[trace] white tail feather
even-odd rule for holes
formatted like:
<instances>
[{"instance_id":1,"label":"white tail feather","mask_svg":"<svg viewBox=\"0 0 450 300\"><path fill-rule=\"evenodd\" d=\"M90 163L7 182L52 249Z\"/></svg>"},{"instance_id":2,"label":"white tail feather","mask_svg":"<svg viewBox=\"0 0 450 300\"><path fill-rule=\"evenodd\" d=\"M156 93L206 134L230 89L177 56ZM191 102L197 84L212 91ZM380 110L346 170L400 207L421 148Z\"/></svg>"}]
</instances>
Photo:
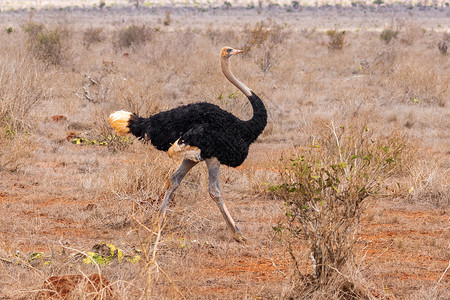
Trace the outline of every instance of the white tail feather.
<instances>
[{"instance_id":1,"label":"white tail feather","mask_svg":"<svg viewBox=\"0 0 450 300\"><path fill-rule=\"evenodd\" d=\"M116 111L109 116L109 122L112 128L116 131L118 135L124 135L130 132L129 128L128 127L129 123L128 123L132 114L132 113L125 111Z\"/></svg>"}]
</instances>

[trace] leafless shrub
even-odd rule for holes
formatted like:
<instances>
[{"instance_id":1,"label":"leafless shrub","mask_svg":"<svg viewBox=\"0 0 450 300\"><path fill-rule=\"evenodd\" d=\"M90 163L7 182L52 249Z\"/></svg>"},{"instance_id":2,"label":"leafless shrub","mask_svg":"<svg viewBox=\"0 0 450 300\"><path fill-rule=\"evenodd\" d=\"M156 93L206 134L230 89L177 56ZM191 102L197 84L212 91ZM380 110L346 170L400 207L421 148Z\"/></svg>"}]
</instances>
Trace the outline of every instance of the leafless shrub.
<instances>
[{"instance_id":1,"label":"leafless shrub","mask_svg":"<svg viewBox=\"0 0 450 300\"><path fill-rule=\"evenodd\" d=\"M103 34L103 29L101 28L88 28L90 29L86 29L83 34L83 43L87 49L91 47L91 45L96 44L102 42L105 38Z\"/></svg>"},{"instance_id":2,"label":"leafless shrub","mask_svg":"<svg viewBox=\"0 0 450 300\"><path fill-rule=\"evenodd\" d=\"M28 37L27 42L29 51L36 57L48 63L55 65L59 65L67 56L68 45L67 40L69 33L68 29L53 28L55 29L48 29L43 25L30 22L24 26L25 33L28 33Z\"/></svg>"},{"instance_id":3,"label":"leafless shrub","mask_svg":"<svg viewBox=\"0 0 450 300\"><path fill-rule=\"evenodd\" d=\"M133 48L142 45L151 40L154 34L153 29L148 27L145 25L134 25L134 24L125 28L117 30L115 34L115 39L113 42L114 47L117 49L132 47Z\"/></svg>"},{"instance_id":4,"label":"leafless shrub","mask_svg":"<svg viewBox=\"0 0 450 300\"><path fill-rule=\"evenodd\" d=\"M171 16L171 12L170 10L166 10L165 13L165 18L163 22L164 26L168 26L170 25L172 21Z\"/></svg>"},{"instance_id":5,"label":"leafless shrub","mask_svg":"<svg viewBox=\"0 0 450 300\"><path fill-rule=\"evenodd\" d=\"M89 276L77 275L53 276L45 280L42 290L36 296L35 300L41 300L59 298L69 299L72 298L83 298L89 295L88 299L113 299L115 298L109 282L102 274L93 274Z\"/></svg>"},{"instance_id":6,"label":"leafless shrub","mask_svg":"<svg viewBox=\"0 0 450 300\"><path fill-rule=\"evenodd\" d=\"M340 50L344 47L345 43L345 31L342 31L340 32L334 29L329 29L326 34L329 38L328 47L330 50Z\"/></svg>"},{"instance_id":7,"label":"leafless shrub","mask_svg":"<svg viewBox=\"0 0 450 300\"><path fill-rule=\"evenodd\" d=\"M30 157L36 146L29 135L25 134L19 134L13 131L5 126L6 127L0 128L0 144L2 145L0 148L0 170L4 169L11 171L17 171L26 161Z\"/></svg>"},{"instance_id":8,"label":"leafless shrub","mask_svg":"<svg viewBox=\"0 0 450 300\"><path fill-rule=\"evenodd\" d=\"M135 142L135 138L128 135L126 136L118 136L113 132L109 123L106 116L99 112L96 116L94 123L95 131L93 139L99 142L104 144L113 152L122 151L128 148Z\"/></svg>"},{"instance_id":9,"label":"leafless shrub","mask_svg":"<svg viewBox=\"0 0 450 300\"><path fill-rule=\"evenodd\" d=\"M438 42L438 48L439 50L442 55L446 55L447 53L448 48L448 44L450 41L450 34L446 33L445 32L443 39Z\"/></svg>"},{"instance_id":10,"label":"leafless shrub","mask_svg":"<svg viewBox=\"0 0 450 300\"><path fill-rule=\"evenodd\" d=\"M246 55L251 55L254 59L255 63L258 64L262 72L266 74L270 69L274 67L283 51L286 42L291 32L287 30L282 26L272 21L267 22L260 22L253 26L247 24L244 29L241 40L241 47Z\"/></svg>"},{"instance_id":11,"label":"leafless shrub","mask_svg":"<svg viewBox=\"0 0 450 300\"><path fill-rule=\"evenodd\" d=\"M146 284L144 295L146 300L151 300L154 296L155 282L157 278L157 274L160 273L164 275L165 279L172 287L175 297L182 296L180 297L185 298L177 286L167 273L163 269L158 262L158 255L160 251L161 243L163 241L162 232L166 224L160 217L158 212L154 212L148 223L148 214L146 209L142 209L142 205L135 205L135 211L134 209L133 219L135 223L134 230L138 238L143 259L146 264L146 276L145 280Z\"/></svg>"},{"instance_id":12,"label":"leafless shrub","mask_svg":"<svg viewBox=\"0 0 450 300\"><path fill-rule=\"evenodd\" d=\"M399 34L400 42L404 44L409 46L414 44L416 40L420 39L424 35L425 31L423 28L421 28L415 24L411 23L407 23L400 27L403 27L403 31L402 29Z\"/></svg>"},{"instance_id":13,"label":"leafless shrub","mask_svg":"<svg viewBox=\"0 0 450 300\"><path fill-rule=\"evenodd\" d=\"M164 163L167 159L164 153L159 153L156 149L151 149L152 145L141 145L137 148L151 148L149 149L140 149L145 152L144 158L138 158L127 161L121 165L113 168L107 175L106 182L107 180L106 191L111 191L113 194L128 197L133 197L136 199L140 199L148 204L158 207L161 196L165 190L165 181L173 170L173 164Z\"/></svg>"},{"instance_id":14,"label":"leafless shrub","mask_svg":"<svg viewBox=\"0 0 450 300\"><path fill-rule=\"evenodd\" d=\"M309 284L317 288L329 284L348 267L354 256L353 250L360 217L365 199L370 196L375 196L385 184L385 180L395 174L402 162L402 157L407 147L407 141L404 135L394 131L379 137L364 123L357 122L337 127L333 123L321 127L312 144L306 150L286 160L286 168L281 170L282 184L270 188L285 201L286 207L287 224L273 228L277 232L287 235L290 243L294 245L300 240L307 240L310 249L313 273ZM295 254L290 247L290 252L293 259L295 272L301 274Z\"/></svg>"},{"instance_id":15,"label":"leafless shrub","mask_svg":"<svg viewBox=\"0 0 450 300\"><path fill-rule=\"evenodd\" d=\"M49 95L46 81L52 74L51 70L46 72L42 66L22 53L24 57L7 58L9 57L0 58L0 86L5 87L0 89L0 126L7 126L11 131L18 132L28 129L35 124L34 120L29 118L31 111ZM8 60L7 64L5 60Z\"/></svg>"},{"instance_id":16,"label":"leafless shrub","mask_svg":"<svg viewBox=\"0 0 450 300\"><path fill-rule=\"evenodd\" d=\"M421 157L425 159L418 159L419 153L417 153L415 164L409 164L407 167L407 175L404 181L398 186L403 190L402 194L406 194L407 201L414 203L427 203L439 208L448 209L450 206L450 200L448 196L450 192L450 185L447 179L448 175L440 169L438 163L427 157Z\"/></svg>"},{"instance_id":17,"label":"leafless shrub","mask_svg":"<svg viewBox=\"0 0 450 300\"><path fill-rule=\"evenodd\" d=\"M236 32L237 31L231 30L215 29L211 25L207 28L206 33L207 37L209 38L213 45L230 45L235 43L238 39Z\"/></svg>"},{"instance_id":18,"label":"leafless shrub","mask_svg":"<svg viewBox=\"0 0 450 300\"><path fill-rule=\"evenodd\" d=\"M387 76L386 84L391 89L394 100L396 98L407 103L418 104L425 103L436 104L442 107L446 106L448 91L448 86L441 83L446 81L448 74L444 73L438 73L429 68L428 65L423 63L424 59L420 61L409 61L410 57L408 55L404 55L397 58L393 65L391 65L390 72L383 75Z\"/></svg>"},{"instance_id":19,"label":"leafless shrub","mask_svg":"<svg viewBox=\"0 0 450 300\"><path fill-rule=\"evenodd\" d=\"M442 55L446 55L447 53L447 51L448 47L446 42L442 40L438 42L438 48L440 52Z\"/></svg>"}]
</instances>

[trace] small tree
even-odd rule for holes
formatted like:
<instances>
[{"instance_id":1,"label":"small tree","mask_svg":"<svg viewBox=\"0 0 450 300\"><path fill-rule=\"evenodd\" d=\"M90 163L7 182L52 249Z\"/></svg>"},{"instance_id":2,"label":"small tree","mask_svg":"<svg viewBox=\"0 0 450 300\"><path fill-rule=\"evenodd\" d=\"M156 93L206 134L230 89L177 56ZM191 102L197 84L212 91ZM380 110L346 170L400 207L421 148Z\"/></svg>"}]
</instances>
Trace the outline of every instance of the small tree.
<instances>
[{"instance_id":1,"label":"small tree","mask_svg":"<svg viewBox=\"0 0 450 300\"><path fill-rule=\"evenodd\" d=\"M328 48L331 50L341 50L345 44L345 33L347 32L343 31L339 32L334 29L331 29L326 32L326 33L330 40L329 39Z\"/></svg>"},{"instance_id":2,"label":"small tree","mask_svg":"<svg viewBox=\"0 0 450 300\"><path fill-rule=\"evenodd\" d=\"M260 68L264 75L272 68L276 65L285 48L286 43L289 37L291 32L283 26L271 21L267 22L259 22L252 26L248 24L245 27L241 39L241 47L244 51L244 55L248 56L252 56L255 62Z\"/></svg>"},{"instance_id":3,"label":"small tree","mask_svg":"<svg viewBox=\"0 0 450 300\"><path fill-rule=\"evenodd\" d=\"M394 133L384 136L376 136L373 131L368 129L366 124L353 124L337 127L332 123L322 129L312 145L303 152L295 155L288 160L284 160L288 165L282 171L282 184L270 187L273 191L285 201L286 208L287 224L273 228L281 233L287 231L291 244L299 240L307 240L311 253L313 272L313 283L318 283L317 287L326 285L335 274L344 273L344 266L353 256L353 248L363 202L368 197L377 194L383 186L385 180L394 174L401 161L402 154L406 146L406 140L404 136ZM291 255L295 262L296 273L301 274L299 269L295 254L290 250Z\"/></svg>"},{"instance_id":4,"label":"small tree","mask_svg":"<svg viewBox=\"0 0 450 300\"><path fill-rule=\"evenodd\" d=\"M389 44L392 39L396 39L398 35L399 31L392 28L386 28L381 32L380 37L380 39L384 41L387 44Z\"/></svg>"}]
</instances>

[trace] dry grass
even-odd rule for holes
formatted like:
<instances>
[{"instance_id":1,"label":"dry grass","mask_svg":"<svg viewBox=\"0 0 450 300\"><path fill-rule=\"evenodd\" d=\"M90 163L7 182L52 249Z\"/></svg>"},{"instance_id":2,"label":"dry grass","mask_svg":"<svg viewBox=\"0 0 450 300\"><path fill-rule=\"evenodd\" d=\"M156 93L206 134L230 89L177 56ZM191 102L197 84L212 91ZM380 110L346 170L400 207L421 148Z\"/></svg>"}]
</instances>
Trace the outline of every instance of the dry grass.
<instances>
[{"instance_id":1,"label":"dry grass","mask_svg":"<svg viewBox=\"0 0 450 300\"><path fill-rule=\"evenodd\" d=\"M358 233L356 264L346 273L353 285L343 287L342 277L310 296L318 298L346 290L361 291L379 298L435 298L448 296L448 273L438 282L448 264L448 225L450 168L449 137L450 61L438 47L439 41L449 41L440 30L448 30L448 20L439 9L431 18L428 11L416 11L411 23L392 25L400 32L386 44L376 29L393 22L389 13L383 10L364 13L358 9L311 9L315 17L300 8L294 14L276 6L257 10L219 10L141 8L137 10L47 11L4 13L0 42L4 54L0 59L0 205L2 211L0 253L0 298L27 299L36 296L50 276L101 274L108 280L117 299L140 299L150 289L155 298L248 298L268 298L297 297L288 250L275 236L272 228L284 218L284 205L267 194L267 186L279 182L278 159L303 150L318 139L315 130L320 123L341 123L354 118L362 119L379 132L390 132L396 127L404 131L413 149L402 167L389 182L389 188L369 202ZM204 165L197 166L188 174L169 207L167 224L156 243L151 220L158 208L167 180L178 164L153 148L132 138L124 140L114 137L106 122L107 115L115 110L124 109L146 115L187 103L206 101L217 104L244 120L252 115L247 99L224 79L218 64L218 52L223 45L242 46L253 43L247 56L233 58L231 67L234 73L263 99L269 111L269 124L241 168L222 168L221 181L225 202L250 242L243 245L233 242L220 213L207 191L207 172ZM101 266L82 263L86 253L102 242L115 244L128 257L142 256L146 246L150 256L137 262L115 258ZM325 32L332 27L345 31L345 43L340 51L329 51L329 38ZM305 244L299 243L292 248L299 256L299 270L304 274L310 273L310 253ZM24 31L31 22L37 25L35 35ZM77 296L82 298L89 293L79 288ZM409 9L396 11L407 18ZM74 137L91 142L72 143ZM152 260L154 245L159 249Z\"/></svg>"}]
</instances>

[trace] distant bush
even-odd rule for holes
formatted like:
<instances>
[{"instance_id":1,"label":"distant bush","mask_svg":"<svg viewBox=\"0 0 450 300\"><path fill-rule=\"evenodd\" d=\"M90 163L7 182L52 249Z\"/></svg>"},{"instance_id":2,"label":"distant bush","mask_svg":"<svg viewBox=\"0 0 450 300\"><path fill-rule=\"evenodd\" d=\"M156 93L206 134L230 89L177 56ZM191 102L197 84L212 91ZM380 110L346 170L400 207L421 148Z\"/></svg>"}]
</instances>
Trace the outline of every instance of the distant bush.
<instances>
[{"instance_id":1,"label":"distant bush","mask_svg":"<svg viewBox=\"0 0 450 300\"><path fill-rule=\"evenodd\" d=\"M399 32L394 30L391 28L386 28L381 32L380 37L380 39L384 41L387 44L389 44L392 39L396 39Z\"/></svg>"},{"instance_id":2,"label":"distant bush","mask_svg":"<svg viewBox=\"0 0 450 300\"><path fill-rule=\"evenodd\" d=\"M403 156L407 149L407 140L404 135L394 132L384 135L377 135L365 123L357 122L335 127L333 123L318 127L313 144L288 159L284 159L284 166L280 168L282 179L281 184L269 188L285 202L287 222L273 228L288 240L288 244L293 246L289 250L294 262L295 273L301 274L295 253L292 249L297 244L308 242L311 255L313 274L309 278L308 284L322 288L345 272L347 265L354 257L353 248L356 241L355 235L363 207L364 200L370 196L376 196L385 185L385 181L396 173L401 168Z\"/></svg>"},{"instance_id":3,"label":"distant bush","mask_svg":"<svg viewBox=\"0 0 450 300\"><path fill-rule=\"evenodd\" d=\"M284 45L290 35L290 31L285 29L284 27L274 22L270 21L268 22L259 22L252 26L247 24L244 29L241 40L241 48L244 52L244 55L253 56L255 63L259 65L264 74L275 65L281 53L280 52L284 49Z\"/></svg>"},{"instance_id":4,"label":"distant bush","mask_svg":"<svg viewBox=\"0 0 450 300\"><path fill-rule=\"evenodd\" d=\"M400 42L406 45L413 45L415 42L417 40L424 36L426 30L413 23L407 23L409 24L404 24L401 26L405 29L401 31L399 37L400 35Z\"/></svg>"},{"instance_id":5,"label":"distant bush","mask_svg":"<svg viewBox=\"0 0 450 300\"><path fill-rule=\"evenodd\" d=\"M35 146L31 139L28 135L23 133L19 134L9 131L8 127L0 128L0 143L3 147L0 147L0 170L5 169L11 171L17 171L19 167L25 163L26 159L30 157L35 148Z\"/></svg>"},{"instance_id":6,"label":"distant bush","mask_svg":"<svg viewBox=\"0 0 450 300\"><path fill-rule=\"evenodd\" d=\"M438 48L440 52L442 55L446 55L447 54L448 46L446 41L442 40L438 43Z\"/></svg>"},{"instance_id":7,"label":"distant bush","mask_svg":"<svg viewBox=\"0 0 450 300\"><path fill-rule=\"evenodd\" d=\"M339 32L334 29L330 29L326 33L330 40L329 39L328 48L331 50L341 50L345 44L345 33L347 32L343 31Z\"/></svg>"},{"instance_id":8,"label":"distant bush","mask_svg":"<svg viewBox=\"0 0 450 300\"><path fill-rule=\"evenodd\" d=\"M131 47L135 47L139 45L144 44L150 40L151 40L154 34L154 30L144 25L139 26L137 25L131 25L127 27L118 30L115 35L115 40L113 43L115 48L118 49Z\"/></svg>"},{"instance_id":9,"label":"distant bush","mask_svg":"<svg viewBox=\"0 0 450 300\"><path fill-rule=\"evenodd\" d=\"M211 41L213 45L218 46L216 45L231 44L235 44L239 39L237 34L235 30L227 29L221 29L223 28L216 29L209 25L209 26L206 30L206 35Z\"/></svg>"},{"instance_id":10,"label":"distant bush","mask_svg":"<svg viewBox=\"0 0 450 300\"><path fill-rule=\"evenodd\" d=\"M31 111L43 101L48 95L49 91L46 86L46 80L52 75L52 71L45 71L43 66L36 61L25 56L19 59L10 57L7 55L0 58L0 86L9 88L0 88L0 127L9 129L5 132L12 136L18 132L23 132L32 128L34 124L34 120L30 116Z\"/></svg>"},{"instance_id":11,"label":"distant bush","mask_svg":"<svg viewBox=\"0 0 450 300\"><path fill-rule=\"evenodd\" d=\"M52 75L50 71L45 72L45 67L39 62L29 57L23 53L19 53L15 55L5 55L0 57L0 86L5 88L0 88L0 169L15 171L26 162L27 158L30 157L35 148L35 143L31 137L33 127L36 123L34 118L31 117L33 109L47 97L47 90L45 84L46 80Z\"/></svg>"},{"instance_id":12,"label":"distant bush","mask_svg":"<svg viewBox=\"0 0 450 300\"><path fill-rule=\"evenodd\" d=\"M102 33L104 29L100 28L90 28L86 30L85 30L83 34L83 44L84 44L86 48L90 48L91 45L94 44L102 42L105 39Z\"/></svg>"},{"instance_id":13,"label":"distant bush","mask_svg":"<svg viewBox=\"0 0 450 300\"><path fill-rule=\"evenodd\" d=\"M172 20L171 17L171 12L170 10L166 10L165 13L165 18L163 22L164 26L168 26L170 25Z\"/></svg>"},{"instance_id":14,"label":"distant bush","mask_svg":"<svg viewBox=\"0 0 450 300\"><path fill-rule=\"evenodd\" d=\"M28 22L24 27L25 32L31 37L34 37L38 35L43 32L45 28L43 24L36 23L32 22Z\"/></svg>"},{"instance_id":15,"label":"distant bush","mask_svg":"<svg viewBox=\"0 0 450 300\"><path fill-rule=\"evenodd\" d=\"M446 33L444 33L443 39L438 42L438 48L440 52L442 55L446 55L447 53L448 48L448 44L450 41L450 34Z\"/></svg>"},{"instance_id":16,"label":"distant bush","mask_svg":"<svg viewBox=\"0 0 450 300\"><path fill-rule=\"evenodd\" d=\"M285 41L288 37L290 33L284 30L283 26L271 21L266 22L262 21L257 23L253 26L248 23L244 28L243 33L241 39L241 48L244 52L244 54L248 54L254 49L259 47L268 41L272 42L274 44L279 44Z\"/></svg>"},{"instance_id":17,"label":"distant bush","mask_svg":"<svg viewBox=\"0 0 450 300\"><path fill-rule=\"evenodd\" d=\"M24 28L26 33L28 34L27 43L29 51L36 57L50 64L57 65L61 63L65 57L67 46L66 39L69 35L67 30L57 28L53 29L48 29L42 24L37 24L30 21Z\"/></svg>"}]
</instances>

